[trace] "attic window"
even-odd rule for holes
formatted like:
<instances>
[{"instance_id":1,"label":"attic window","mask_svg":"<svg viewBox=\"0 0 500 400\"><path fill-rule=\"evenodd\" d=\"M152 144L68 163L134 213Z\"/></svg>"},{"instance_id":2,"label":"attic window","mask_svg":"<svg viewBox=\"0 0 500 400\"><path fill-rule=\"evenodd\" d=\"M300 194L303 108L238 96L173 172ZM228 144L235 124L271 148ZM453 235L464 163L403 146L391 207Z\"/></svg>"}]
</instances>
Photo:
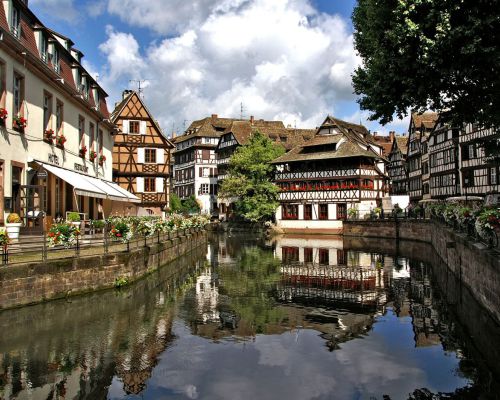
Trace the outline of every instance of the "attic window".
<instances>
[{"instance_id":1,"label":"attic window","mask_svg":"<svg viewBox=\"0 0 500 400\"><path fill-rule=\"evenodd\" d=\"M280 136L281 143L282 142L286 142L287 141L287 137L285 136Z\"/></svg>"}]
</instances>

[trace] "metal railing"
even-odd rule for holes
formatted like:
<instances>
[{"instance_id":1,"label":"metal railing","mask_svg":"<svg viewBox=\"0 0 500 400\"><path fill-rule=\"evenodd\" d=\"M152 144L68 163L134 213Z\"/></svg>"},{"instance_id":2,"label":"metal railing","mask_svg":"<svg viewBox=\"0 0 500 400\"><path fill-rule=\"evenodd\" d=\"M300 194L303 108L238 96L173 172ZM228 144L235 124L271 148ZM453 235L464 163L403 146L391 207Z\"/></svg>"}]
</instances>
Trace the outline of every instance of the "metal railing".
<instances>
[{"instance_id":1,"label":"metal railing","mask_svg":"<svg viewBox=\"0 0 500 400\"><path fill-rule=\"evenodd\" d=\"M109 228L105 226L102 230L89 228L81 232L89 232L76 237L75 243L70 246L58 245L49 248L46 236L42 235L38 236L22 236L18 239L12 240L8 246L0 247L0 257L2 265L11 265L62 259L129 252L171 240L177 238L201 231L204 228L192 228L180 229L170 232L163 233L159 232L149 238L136 233L129 241L115 240L109 237Z\"/></svg>"}]
</instances>

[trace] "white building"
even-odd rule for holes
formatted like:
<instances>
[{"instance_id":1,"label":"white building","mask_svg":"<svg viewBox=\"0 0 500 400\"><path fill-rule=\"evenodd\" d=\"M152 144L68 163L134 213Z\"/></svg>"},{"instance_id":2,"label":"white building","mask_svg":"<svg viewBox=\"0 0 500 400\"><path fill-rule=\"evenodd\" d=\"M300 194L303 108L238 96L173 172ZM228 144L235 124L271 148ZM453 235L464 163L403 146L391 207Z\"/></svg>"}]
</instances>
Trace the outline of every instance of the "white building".
<instances>
[{"instance_id":1,"label":"white building","mask_svg":"<svg viewBox=\"0 0 500 400\"><path fill-rule=\"evenodd\" d=\"M4 220L6 213L17 212L24 218L26 227L41 227L43 215L45 225L68 211L79 211L87 218L97 218L110 209L112 201L136 201L136 197L112 183L112 168L111 161L114 125L110 123L106 100L107 95L81 64L82 55L70 39L47 28L29 9L27 1L5 0L0 3L0 110L1 117L0 138L0 223Z\"/></svg>"}]
</instances>

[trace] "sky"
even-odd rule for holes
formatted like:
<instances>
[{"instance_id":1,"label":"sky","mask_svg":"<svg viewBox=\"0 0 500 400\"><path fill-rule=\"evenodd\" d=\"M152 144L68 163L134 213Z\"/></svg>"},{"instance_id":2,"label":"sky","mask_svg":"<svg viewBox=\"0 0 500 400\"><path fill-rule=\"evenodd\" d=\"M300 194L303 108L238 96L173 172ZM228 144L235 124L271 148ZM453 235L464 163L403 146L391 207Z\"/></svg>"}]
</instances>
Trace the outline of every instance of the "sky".
<instances>
[{"instance_id":1,"label":"sky","mask_svg":"<svg viewBox=\"0 0 500 400\"><path fill-rule=\"evenodd\" d=\"M71 38L84 55L83 64L109 95L108 108L113 109L124 89L137 89L137 81L142 80L144 100L166 134L180 133L194 120L217 114L221 117L246 118L253 116L258 119L283 120L285 124L302 128L313 128L320 125L328 114L349 121L366 125L371 130L386 135L391 129L401 134L407 130L409 118L384 126L367 120L369 112L359 110L351 83L351 74L361 62L353 47L352 24L350 18L356 0L76 0L29 0L29 6L45 25Z\"/></svg>"}]
</instances>

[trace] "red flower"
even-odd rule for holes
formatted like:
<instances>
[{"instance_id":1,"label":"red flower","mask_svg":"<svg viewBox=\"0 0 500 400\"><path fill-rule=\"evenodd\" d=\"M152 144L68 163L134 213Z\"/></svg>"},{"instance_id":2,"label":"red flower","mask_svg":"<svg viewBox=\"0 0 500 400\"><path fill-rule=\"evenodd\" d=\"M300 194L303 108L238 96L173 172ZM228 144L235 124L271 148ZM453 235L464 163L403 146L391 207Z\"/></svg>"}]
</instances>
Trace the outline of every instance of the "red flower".
<instances>
[{"instance_id":1,"label":"red flower","mask_svg":"<svg viewBox=\"0 0 500 400\"><path fill-rule=\"evenodd\" d=\"M122 234L121 233L117 233L116 236L118 237L122 237Z\"/></svg>"}]
</instances>

